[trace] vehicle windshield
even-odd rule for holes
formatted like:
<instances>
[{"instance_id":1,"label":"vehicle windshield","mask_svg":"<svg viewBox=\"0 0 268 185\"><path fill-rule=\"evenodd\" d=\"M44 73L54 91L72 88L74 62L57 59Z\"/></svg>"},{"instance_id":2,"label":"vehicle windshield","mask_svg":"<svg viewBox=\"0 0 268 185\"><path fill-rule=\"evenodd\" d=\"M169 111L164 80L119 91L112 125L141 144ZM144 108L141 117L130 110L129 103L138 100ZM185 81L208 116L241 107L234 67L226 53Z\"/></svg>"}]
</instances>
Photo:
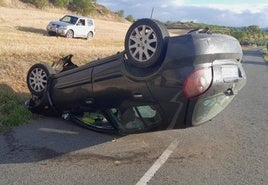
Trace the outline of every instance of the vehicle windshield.
<instances>
[{"instance_id":1,"label":"vehicle windshield","mask_svg":"<svg viewBox=\"0 0 268 185\"><path fill-rule=\"evenodd\" d=\"M60 21L65 22L70 24L74 24L72 25L76 24L76 23L78 19L77 17L67 15L65 16L64 17L60 19Z\"/></svg>"}]
</instances>

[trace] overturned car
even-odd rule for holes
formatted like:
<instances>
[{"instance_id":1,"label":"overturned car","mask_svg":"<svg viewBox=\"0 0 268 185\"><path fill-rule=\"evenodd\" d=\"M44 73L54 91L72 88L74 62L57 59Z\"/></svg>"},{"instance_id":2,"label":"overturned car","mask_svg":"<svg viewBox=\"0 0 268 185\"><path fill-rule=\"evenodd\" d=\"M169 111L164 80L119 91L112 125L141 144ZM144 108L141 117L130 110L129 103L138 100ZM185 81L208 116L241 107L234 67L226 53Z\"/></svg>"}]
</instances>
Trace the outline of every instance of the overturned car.
<instances>
[{"instance_id":1,"label":"overturned car","mask_svg":"<svg viewBox=\"0 0 268 185\"><path fill-rule=\"evenodd\" d=\"M130 26L125 38L125 50L107 58L96 60L79 67L71 62L72 55L63 58L58 62L50 66L40 63L34 65L29 69L27 77L27 84L32 96L27 103L28 109L35 113L50 116L58 115L93 130L106 132L129 133L141 132L164 129L182 128L199 125L213 118L227 106L238 92L246 84L246 76L241 64L242 54L241 46L235 38L225 35L208 33L197 30L181 36L170 37L166 27L158 21L151 19L140 19Z\"/></svg>"}]
</instances>

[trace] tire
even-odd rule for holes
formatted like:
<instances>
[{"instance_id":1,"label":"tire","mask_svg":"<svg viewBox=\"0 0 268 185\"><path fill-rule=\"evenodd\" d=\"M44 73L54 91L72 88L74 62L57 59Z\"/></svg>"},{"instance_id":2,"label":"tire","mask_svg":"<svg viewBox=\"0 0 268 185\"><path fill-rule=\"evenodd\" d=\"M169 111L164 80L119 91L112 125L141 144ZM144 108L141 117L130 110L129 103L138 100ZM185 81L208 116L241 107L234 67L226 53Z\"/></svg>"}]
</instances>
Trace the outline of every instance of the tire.
<instances>
[{"instance_id":1,"label":"tire","mask_svg":"<svg viewBox=\"0 0 268 185\"><path fill-rule=\"evenodd\" d=\"M127 33L125 39L125 50L127 58L127 62L136 67L140 68L144 68L153 66L162 62L165 56L166 52L169 34L165 26L160 22L156 20L152 19L141 19L132 24Z\"/></svg>"},{"instance_id":2,"label":"tire","mask_svg":"<svg viewBox=\"0 0 268 185\"><path fill-rule=\"evenodd\" d=\"M55 72L49 65L39 63L34 65L29 69L27 76L27 85L31 93L39 97L43 96L44 92L46 92L48 85L49 81L49 77L53 74L55 74Z\"/></svg>"},{"instance_id":3,"label":"tire","mask_svg":"<svg viewBox=\"0 0 268 185\"><path fill-rule=\"evenodd\" d=\"M65 37L68 38L73 38L74 36L74 32L72 30L68 30L66 33Z\"/></svg>"},{"instance_id":4,"label":"tire","mask_svg":"<svg viewBox=\"0 0 268 185\"><path fill-rule=\"evenodd\" d=\"M87 35L87 40L92 40L93 38L93 32L90 31Z\"/></svg>"}]
</instances>

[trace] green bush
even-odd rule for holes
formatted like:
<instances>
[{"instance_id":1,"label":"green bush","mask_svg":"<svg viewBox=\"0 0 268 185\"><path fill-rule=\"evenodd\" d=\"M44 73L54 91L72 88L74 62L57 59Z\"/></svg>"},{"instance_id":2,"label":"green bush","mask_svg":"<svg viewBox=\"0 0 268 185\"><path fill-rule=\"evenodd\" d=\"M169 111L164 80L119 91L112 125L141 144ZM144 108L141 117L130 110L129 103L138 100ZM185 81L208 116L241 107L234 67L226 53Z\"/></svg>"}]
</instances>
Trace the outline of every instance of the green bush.
<instances>
[{"instance_id":1,"label":"green bush","mask_svg":"<svg viewBox=\"0 0 268 185\"><path fill-rule=\"evenodd\" d=\"M33 4L38 8L42 9L43 8L46 6L47 6L48 2L47 0L33 0Z\"/></svg>"},{"instance_id":2,"label":"green bush","mask_svg":"<svg viewBox=\"0 0 268 185\"><path fill-rule=\"evenodd\" d=\"M69 5L69 9L73 11L77 11L79 13L83 15L88 15L94 11L94 7L92 5L92 1L88 0L72 0Z\"/></svg>"},{"instance_id":3,"label":"green bush","mask_svg":"<svg viewBox=\"0 0 268 185\"><path fill-rule=\"evenodd\" d=\"M263 48L262 51L263 54L267 54L267 48Z\"/></svg>"},{"instance_id":4,"label":"green bush","mask_svg":"<svg viewBox=\"0 0 268 185\"><path fill-rule=\"evenodd\" d=\"M71 0L51 0L51 2L54 6L59 7L61 8L66 7L69 5L70 1Z\"/></svg>"},{"instance_id":5,"label":"green bush","mask_svg":"<svg viewBox=\"0 0 268 185\"><path fill-rule=\"evenodd\" d=\"M117 15L123 18L124 16L124 10L118 10L120 11L116 12Z\"/></svg>"},{"instance_id":6,"label":"green bush","mask_svg":"<svg viewBox=\"0 0 268 185\"><path fill-rule=\"evenodd\" d=\"M35 5L36 7L41 9L48 5L48 0L22 0L22 2L27 3L29 3Z\"/></svg>"},{"instance_id":7,"label":"green bush","mask_svg":"<svg viewBox=\"0 0 268 185\"><path fill-rule=\"evenodd\" d=\"M135 21L133 16L132 15L128 15L125 19L132 23Z\"/></svg>"},{"instance_id":8,"label":"green bush","mask_svg":"<svg viewBox=\"0 0 268 185\"><path fill-rule=\"evenodd\" d=\"M83 15L88 15L94 11L95 9L93 5L96 1L97 0L20 0L25 3L30 3L41 9L48 5L48 2L52 3L54 6L62 8L66 6L69 10L74 11ZM0 0L1 3L2 0Z\"/></svg>"},{"instance_id":9,"label":"green bush","mask_svg":"<svg viewBox=\"0 0 268 185\"><path fill-rule=\"evenodd\" d=\"M2 131L6 129L11 128L15 126L21 125L32 119L32 114L24 107L25 97L14 92L7 90L0 90L0 131Z\"/></svg>"}]
</instances>

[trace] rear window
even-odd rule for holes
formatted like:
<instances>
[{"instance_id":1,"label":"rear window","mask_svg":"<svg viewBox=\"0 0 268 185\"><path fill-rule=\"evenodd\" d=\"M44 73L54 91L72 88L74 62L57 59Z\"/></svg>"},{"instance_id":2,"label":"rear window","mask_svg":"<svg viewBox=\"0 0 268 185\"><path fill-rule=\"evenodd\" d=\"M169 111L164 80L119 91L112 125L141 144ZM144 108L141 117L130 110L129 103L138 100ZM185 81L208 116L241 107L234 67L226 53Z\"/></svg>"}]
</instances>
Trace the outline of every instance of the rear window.
<instances>
[{"instance_id":1,"label":"rear window","mask_svg":"<svg viewBox=\"0 0 268 185\"><path fill-rule=\"evenodd\" d=\"M87 21L88 26L93 26L93 21L89 19Z\"/></svg>"}]
</instances>

